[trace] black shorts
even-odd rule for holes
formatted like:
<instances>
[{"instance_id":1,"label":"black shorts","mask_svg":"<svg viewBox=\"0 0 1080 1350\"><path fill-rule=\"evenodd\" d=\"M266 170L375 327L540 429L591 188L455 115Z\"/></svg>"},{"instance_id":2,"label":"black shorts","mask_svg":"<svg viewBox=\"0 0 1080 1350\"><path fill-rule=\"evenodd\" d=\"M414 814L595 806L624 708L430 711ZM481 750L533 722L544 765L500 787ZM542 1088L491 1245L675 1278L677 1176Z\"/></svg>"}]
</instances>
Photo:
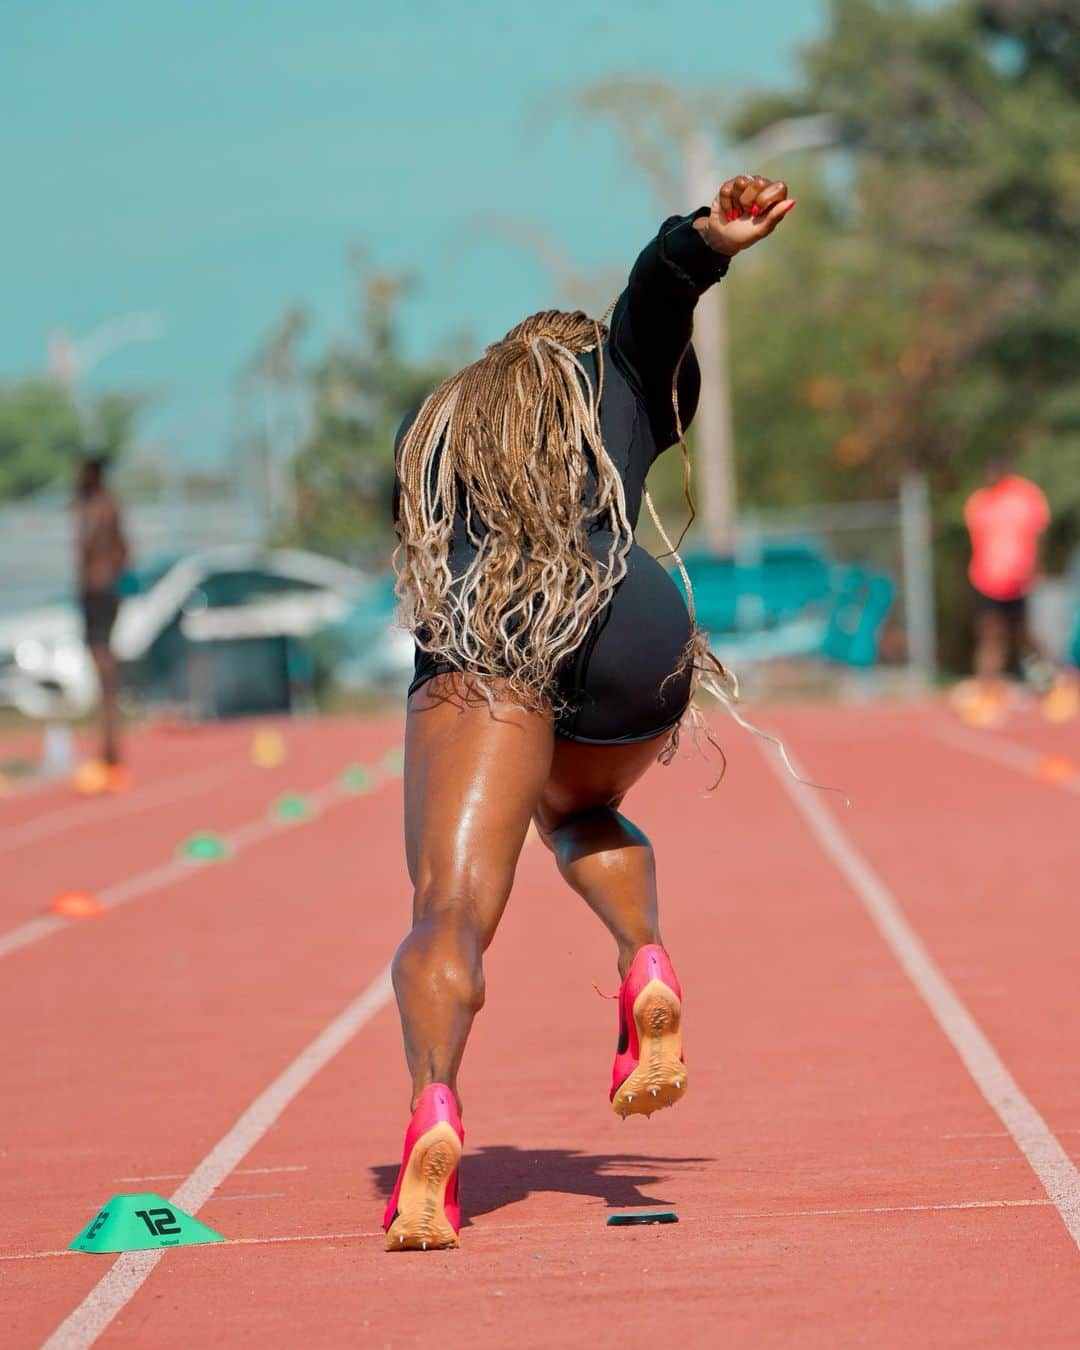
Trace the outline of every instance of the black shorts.
<instances>
[{"instance_id":1,"label":"black shorts","mask_svg":"<svg viewBox=\"0 0 1080 1350\"><path fill-rule=\"evenodd\" d=\"M683 597L669 574L648 552L634 544L627 557L627 574L577 650L566 661L558 679L559 692L568 706L556 721L556 733L569 740L589 744L626 744L647 740L669 730L681 719L690 698L691 670L680 669L691 634L691 624ZM434 676L452 672L456 667L417 648L410 696ZM607 545L602 536L597 542L601 549Z\"/></svg>"},{"instance_id":2,"label":"black shorts","mask_svg":"<svg viewBox=\"0 0 1080 1350\"><path fill-rule=\"evenodd\" d=\"M1027 611L1027 596L1025 595L1003 600L988 596L972 587L974 609L977 616L988 614L998 614L1010 628L1018 628L1025 623Z\"/></svg>"},{"instance_id":3,"label":"black shorts","mask_svg":"<svg viewBox=\"0 0 1080 1350\"><path fill-rule=\"evenodd\" d=\"M108 645L119 607L119 599L112 590L93 590L81 594L81 604L84 622L84 635L87 646L94 648Z\"/></svg>"}]
</instances>

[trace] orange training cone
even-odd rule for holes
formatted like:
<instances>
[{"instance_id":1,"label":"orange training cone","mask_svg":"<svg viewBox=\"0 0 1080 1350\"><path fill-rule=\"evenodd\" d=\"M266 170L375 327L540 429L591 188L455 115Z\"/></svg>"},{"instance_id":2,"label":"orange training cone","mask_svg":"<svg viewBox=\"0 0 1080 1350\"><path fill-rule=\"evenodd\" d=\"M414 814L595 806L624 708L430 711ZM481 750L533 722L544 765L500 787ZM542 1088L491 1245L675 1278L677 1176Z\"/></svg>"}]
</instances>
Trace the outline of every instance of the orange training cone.
<instances>
[{"instance_id":1,"label":"orange training cone","mask_svg":"<svg viewBox=\"0 0 1080 1350\"><path fill-rule=\"evenodd\" d=\"M113 764L108 767L107 776L107 792L114 794L122 794L130 791L134 784L134 780L130 770L122 764Z\"/></svg>"},{"instance_id":2,"label":"orange training cone","mask_svg":"<svg viewBox=\"0 0 1080 1350\"><path fill-rule=\"evenodd\" d=\"M1043 716L1048 722L1061 723L1074 719L1080 712L1080 684L1071 679L1063 679L1056 682L1052 688L1043 696L1041 707Z\"/></svg>"},{"instance_id":3,"label":"orange training cone","mask_svg":"<svg viewBox=\"0 0 1080 1350\"><path fill-rule=\"evenodd\" d=\"M65 918L78 919L97 917L105 912L105 908L96 897L85 891L72 890L61 893L53 899L48 908L53 913Z\"/></svg>"},{"instance_id":4,"label":"orange training cone","mask_svg":"<svg viewBox=\"0 0 1080 1350\"><path fill-rule=\"evenodd\" d=\"M84 796L97 796L106 793L109 789L109 767L102 761L94 760L83 764L76 771L73 778L73 787L78 794Z\"/></svg>"},{"instance_id":5,"label":"orange training cone","mask_svg":"<svg viewBox=\"0 0 1080 1350\"><path fill-rule=\"evenodd\" d=\"M1062 755L1048 755L1040 761L1036 769L1036 775L1041 782L1056 784L1065 782L1072 778L1077 772L1077 765L1067 757Z\"/></svg>"}]
</instances>

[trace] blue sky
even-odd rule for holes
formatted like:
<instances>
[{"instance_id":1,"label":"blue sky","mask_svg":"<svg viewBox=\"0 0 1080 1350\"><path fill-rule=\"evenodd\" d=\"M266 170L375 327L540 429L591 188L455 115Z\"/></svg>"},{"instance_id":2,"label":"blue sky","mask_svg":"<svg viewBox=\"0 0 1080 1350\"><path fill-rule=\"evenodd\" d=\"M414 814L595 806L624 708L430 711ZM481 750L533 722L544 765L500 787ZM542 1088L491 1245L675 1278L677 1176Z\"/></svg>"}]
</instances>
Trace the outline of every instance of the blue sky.
<instances>
[{"instance_id":1,"label":"blue sky","mask_svg":"<svg viewBox=\"0 0 1080 1350\"><path fill-rule=\"evenodd\" d=\"M531 5L478 0L291 0L5 0L0 66L0 144L4 166L0 261L0 379L43 370L48 333L61 324L77 336L117 315L145 311L161 316L164 336L120 350L96 367L90 387L133 385L157 391L148 437L187 462L212 463L226 454L231 390L238 370L269 325L294 300L310 305L322 337L345 327L349 301L346 250L362 242L377 265L414 271L420 282L403 315L406 345L420 352L465 329L486 340L555 297L549 275L528 249L484 231L485 218L510 216L535 223L584 266L631 259L659 215L611 132L566 110L566 91L615 74L649 74L692 88L717 86L736 99L740 88L786 81L794 71L794 47L821 25L821 0L625 0L546 0Z\"/></svg>"}]
</instances>

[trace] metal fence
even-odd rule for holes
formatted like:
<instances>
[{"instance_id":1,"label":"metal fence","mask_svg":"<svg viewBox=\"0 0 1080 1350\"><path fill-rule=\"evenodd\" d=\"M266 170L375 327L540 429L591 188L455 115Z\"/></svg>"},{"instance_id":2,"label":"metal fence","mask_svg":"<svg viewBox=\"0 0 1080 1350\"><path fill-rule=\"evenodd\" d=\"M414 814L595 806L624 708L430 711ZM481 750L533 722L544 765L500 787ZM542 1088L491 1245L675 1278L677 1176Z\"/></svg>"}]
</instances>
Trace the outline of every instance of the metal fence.
<instances>
[{"instance_id":1,"label":"metal fence","mask_svg":"<svg viewBox=\"0 0 1080 1350\"><path fill-rule=\"evenodd\" d=\"M57 496L0 507L0 615L71 596L73 586L73 515L62 497ZM255 544L264 536L263 522L258 508L238 496L209 501L178 499L127 506L124 516L136 566L158 558L223 544Z\"/></svg>"},{"instance_id":2,"label":"metal fence","mask_svg":"<svg viewBox=\"0 0 1080 1350\"><path fill-rule=\"evenodd\" d=\"M768 511L746 515L740 522L741 548L751 553L760 541L793 536L816 536L826 543L837 561L854 561L879 567L891 577L896 587L895 617L903 629L907 664L922 680L931 681L936 673L936 640L931 503L927 481L922 475L910 474L903 481L895 499L817 505L801 509Z\"/></svg>"}]
</instances>

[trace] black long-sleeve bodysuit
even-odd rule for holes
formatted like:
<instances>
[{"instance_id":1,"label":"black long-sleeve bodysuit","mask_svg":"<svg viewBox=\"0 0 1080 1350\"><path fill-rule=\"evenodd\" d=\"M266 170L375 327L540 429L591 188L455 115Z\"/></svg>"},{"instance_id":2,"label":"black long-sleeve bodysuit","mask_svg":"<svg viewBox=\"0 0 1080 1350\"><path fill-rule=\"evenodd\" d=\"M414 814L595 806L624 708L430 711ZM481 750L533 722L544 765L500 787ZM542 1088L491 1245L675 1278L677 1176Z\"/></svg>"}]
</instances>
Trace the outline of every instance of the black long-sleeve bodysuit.
<instances>
[{"instance_id":1,"label":"black long-sleeve bodysuit","mask_svg":"<svg viewBox=\"0 0 1080 1350\"><path fill-rule=\"evenodd\" d=\"M640 254L613 312L604 354L604 379L600 410L602 440L623 481L628 520L636 528L645 480L654 459L677 441L672 400L672 381L678 360L690 340L695 304L707 288L726 273L728 260L707 246L691 223L706 207L691 216L670 218ZM568 707L555 726L559 736L591 744L627 743L651 738L672 727L685 712L690 690L690 671L668 678L679 667L690 635L689 615L679 590L661 565L635 542L627 555L627 572L607 605L596 616L582 645L565 660L558 681ZM684 427L694 415L700 389L700 370L691 348L679 368L678 399ZM436 675L456 668L418 648L410 694ZM456 574L468 563L454 554L473 550L462 522L452 541L450 564ZM590 532L590 547L604 557L612 539L602 520ZM598 375L595 352L580 358L594 389ZM398 434L398 445L415 415L409 415Z\"/></svg>"}]
</instances>

